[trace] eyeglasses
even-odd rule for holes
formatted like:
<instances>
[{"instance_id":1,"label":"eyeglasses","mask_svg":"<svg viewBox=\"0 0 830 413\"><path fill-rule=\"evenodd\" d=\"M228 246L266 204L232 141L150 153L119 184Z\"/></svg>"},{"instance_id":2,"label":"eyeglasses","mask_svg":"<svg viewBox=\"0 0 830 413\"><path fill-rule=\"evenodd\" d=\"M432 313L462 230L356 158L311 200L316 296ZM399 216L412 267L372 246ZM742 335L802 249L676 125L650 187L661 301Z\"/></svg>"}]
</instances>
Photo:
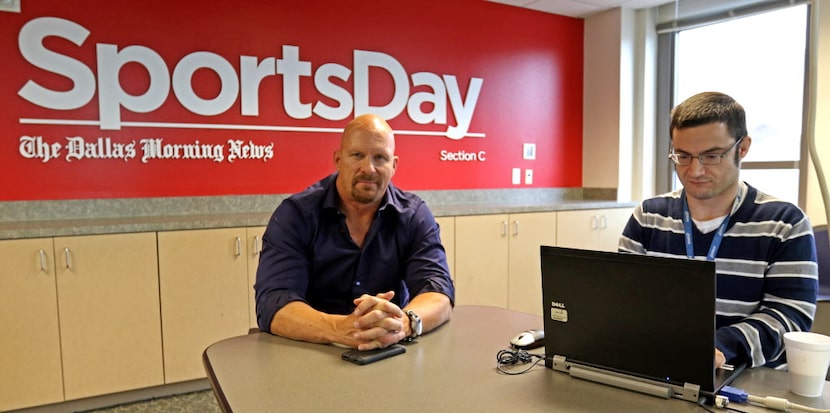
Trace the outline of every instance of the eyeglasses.
<instances>
[{"instance_id":1,"label":"eyeglasses","mask_svg":"<svg viewBox=\"0 0 830 413\"><path fill-rule=\"evenodd\" d=\"M668 156L676 165L685 166L691 165L692 159L696 158L701 165L716 165L721 164L724 157L742 141L743 137L740 138L728 148L720 154L703 154L696 156L683 153L676 153L672 150Z\"/></svg>"}]
</instances>

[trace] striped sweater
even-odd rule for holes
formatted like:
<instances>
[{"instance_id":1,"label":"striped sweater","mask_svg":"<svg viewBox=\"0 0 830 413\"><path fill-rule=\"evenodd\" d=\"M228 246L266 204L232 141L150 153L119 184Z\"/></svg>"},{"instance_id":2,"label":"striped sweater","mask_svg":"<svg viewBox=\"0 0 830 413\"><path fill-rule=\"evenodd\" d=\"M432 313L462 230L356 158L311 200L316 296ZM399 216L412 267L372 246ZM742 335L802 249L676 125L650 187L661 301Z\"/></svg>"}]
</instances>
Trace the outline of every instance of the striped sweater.
<instances>
[{"instance_id":1,"label":"striped sweater","mask_svg":"<svg viewBox=\"0 0 830 413\"><path fill-rule=\"evenodd\" d=\"M786 362L783 344L783 334L790 331L809 331L815 313L818 282L815 246L812 228L808 218L796 205L769 196L746 184L742 184L746 195L741 204L731 217L715 260L717 272L716 332L717 346L726 356L729 363L746 363L753 367L761 366L776 367ZM619 251L667 257L686 258L681 189L642 202L634 211L620 239ZM693 242L696 259L705 259L716 231L702 233L693 225Z\"/></svg>"}]
</instances>

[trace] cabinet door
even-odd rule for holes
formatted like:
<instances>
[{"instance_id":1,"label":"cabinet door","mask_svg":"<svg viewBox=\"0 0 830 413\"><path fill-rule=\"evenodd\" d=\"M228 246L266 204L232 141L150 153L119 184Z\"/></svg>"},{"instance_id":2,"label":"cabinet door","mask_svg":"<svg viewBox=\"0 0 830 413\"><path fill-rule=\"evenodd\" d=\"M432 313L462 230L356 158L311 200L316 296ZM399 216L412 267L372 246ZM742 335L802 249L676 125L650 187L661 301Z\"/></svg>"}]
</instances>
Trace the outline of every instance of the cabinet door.
<instances>
[{"instance_id":1,"label":"cabinet door","mask_svg":"<svg viewBox=\"0 0 830 413\"><path fill-rule=\"evenodd\" d=\"M607 209L563 211L558 212L557 229L557 245L565 247L609 251L617 251L619 238L626 223L631 214L631 208L611 208Z\"/></svg>"},{"instance_id":2,"label":"cabinet door","mask_svg":"<svg viewBox=\"0 0 830 413\"><path fill-rule=\"evenodd\" d=\"M614 208L602 210L602 216L600 236L598 249L606 251L618 251L619 239L632 213L632 208Z\"/></svg>"},{"instance_id":3,"label":"cabinet door","mask_svg":"<svg viewBox=\"0 0 830 413\"><path fill-rule=\"evenodd\" d=\"M52 238L0 241L0 367L0 411L4 411L63 401L63 393L57 301Z\"/></svg>"},{"instance_id":4,"label":"cabinet door","mask_svg":"<svg viewBox=\"0 0 830 413\"><path fill-rule=\"evenodd\" d=\"M557 246L573 248L594 250L598 248L599 237L598 230L600 226L600 218L596 210L574 210L570 211L559 211L557 214Z\"/></svg>"},{"instance_id":5,"label":"cabinet door","mask_svg":"<svg viewBox=\"0 0 830 413\"><path fill-rule=\"evenodd\" d=\"M55 238L57 285L66 400L68 400L163 384L163 368L155 233L84 236Z\"/></svg>"},{"instance_id":6,"label":"cabinet door","mask_svg":"<svg viewBox=\"0 0 830 413\"><path fill-rule=\"evenodd\" d=\"M160 232L158 236L159 248L159 272L164 351L165 381L171 383L206 377L200 356L206 347L222 339L247 333L249 324L248 283L246 248L246 232L244 228Z\"/></svg>"},{"instance_id":7,"label":"cabinet door","mask_svg":"<svg viewBox=\"0 0 830 413\"><path fill-rule=\"evenodd\" d=\"M248 257L247 269L248 273L249 313L249 328L257 328L255 293L253 287L256 280L256 272L258 267L261 249L262 249L262 236L266 227L252 227L246 228L247 244L249 248L246 256Z\"/></svg>"},{"instance_id":8,"label":"cabinet door","mask_svg":"<svg viewBox=\"0 0 830 413\"><path fill-rule=\"evenodd\" d=\"M449 270L453 280L455 280L455 217L437 217L436 220L439 225L442 244L444 247L446 254Z\"/></svg>"},{"instance_id":9,"label":"cabinet door","mask_svg":"<svg viewBox=\"0 0 830 413\"><path fill-rule=\"evenodd\" d=\"M508 270L508 215L482 215L480 216L459 216L455 218L455 235L456 305L489 305L507 308Z\"/></svg>"},{"instance_id":10,"label":"cabinet door","mask_svg":"<svg viewBox=\"0 0 830 413\"><path fill-rule=\"evenodd\" d=\"M508 302L508 308L541 316L542 310L540 245L556 245L557 214L553 212L543 212L541 213L510 214L509 271Z\"/></svg>"}]
</instances>

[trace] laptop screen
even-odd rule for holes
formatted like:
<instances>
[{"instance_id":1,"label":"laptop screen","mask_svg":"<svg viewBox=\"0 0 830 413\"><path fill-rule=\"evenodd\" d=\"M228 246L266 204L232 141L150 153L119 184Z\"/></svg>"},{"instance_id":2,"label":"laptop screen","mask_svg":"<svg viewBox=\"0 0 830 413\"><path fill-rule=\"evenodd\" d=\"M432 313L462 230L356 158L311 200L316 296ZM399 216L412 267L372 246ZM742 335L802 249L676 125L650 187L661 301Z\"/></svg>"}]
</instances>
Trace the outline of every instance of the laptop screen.
<instances>
[{"instance_id":1,"label":"laptop screen","mask_svg":"<svg viewBox=\"0 0 830 413\"><path fill-rule=\"evenodd\" d=\"M699 385L701 390L711 392L714 388L715 308L715 264L711 262L541 246L541 264L546 357L562 356L572 362L681 386L686 383Z\"/></svg>"}]
</instances>

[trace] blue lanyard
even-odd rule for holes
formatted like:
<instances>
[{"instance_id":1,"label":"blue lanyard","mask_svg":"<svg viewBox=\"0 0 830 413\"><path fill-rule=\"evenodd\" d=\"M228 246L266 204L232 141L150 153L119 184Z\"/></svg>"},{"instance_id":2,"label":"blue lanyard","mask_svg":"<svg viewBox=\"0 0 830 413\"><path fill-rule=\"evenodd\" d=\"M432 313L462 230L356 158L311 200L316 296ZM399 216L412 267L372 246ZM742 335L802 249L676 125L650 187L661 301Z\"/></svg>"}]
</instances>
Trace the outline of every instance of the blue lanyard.
<instances>
[{"instance_id":1,"label":"blue lanyard","mask_svg":"<svg viewBox=\"0 0 830 413\"><path fill-rule=\"evenodd\" d=\"M683 220L685 236L685 240L686 254L688 258L693 259L695 258L694 246L692 236L692 222L685 194L685 189L681 194L683 209ZM717 231L708 250L707 257L707 261L714 261L730 219L731 217L731 213L724 218L724 219ZM735 201L739 203L740 193Z\"/></svg>"}]
</instances>

